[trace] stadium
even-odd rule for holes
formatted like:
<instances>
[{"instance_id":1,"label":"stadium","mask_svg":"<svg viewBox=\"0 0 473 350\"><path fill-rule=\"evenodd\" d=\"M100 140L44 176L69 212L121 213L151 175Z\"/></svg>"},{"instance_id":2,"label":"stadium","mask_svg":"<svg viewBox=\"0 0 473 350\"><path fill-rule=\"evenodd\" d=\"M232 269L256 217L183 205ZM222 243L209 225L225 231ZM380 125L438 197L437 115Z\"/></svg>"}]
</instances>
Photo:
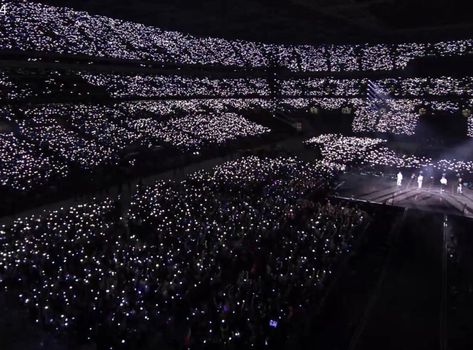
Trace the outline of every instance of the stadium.
<instances>
[{"instance_id":1,"label":"stadium","mask_svg":"<svg viewBox=\"0 0 473 350\"><path fill-rule=\"evenodd\" d=\"M309 0L99 1L0 0L0 335L1 350L210 349L322 349L326 350L397 349L473 349L473 237L473 167L473 23L469 6L457 1L357 0Z\"/></svg>"}]
</instances>

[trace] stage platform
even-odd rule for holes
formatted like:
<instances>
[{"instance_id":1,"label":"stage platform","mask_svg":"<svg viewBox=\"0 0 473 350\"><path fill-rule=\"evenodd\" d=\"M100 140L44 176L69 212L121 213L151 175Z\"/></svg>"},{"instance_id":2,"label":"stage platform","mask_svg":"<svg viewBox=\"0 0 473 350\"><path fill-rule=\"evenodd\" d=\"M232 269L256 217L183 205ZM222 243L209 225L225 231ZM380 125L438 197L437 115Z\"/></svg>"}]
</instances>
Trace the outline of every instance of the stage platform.
<instances>
[{"instance_id":1,"label":"stage platform","mask_svg":"<svg viewBox=\"0 0 473 350\"><path fill-rule=\"evenodd\" d=\"M379 176L347 173L339 177L339 182L334 197L352 200L403 207L436 212L451 215L459 215L469 217L473 217L473 191L466 188L463 189L463 194L457 194L453 184L450 184L444 192L440 192L440 185L435 185L435 181L426 181L426 185L421 189L417 189L417 181L409 179L405 180L402 186L397 187L395 177Z\"/></svg>"}]
</instances>

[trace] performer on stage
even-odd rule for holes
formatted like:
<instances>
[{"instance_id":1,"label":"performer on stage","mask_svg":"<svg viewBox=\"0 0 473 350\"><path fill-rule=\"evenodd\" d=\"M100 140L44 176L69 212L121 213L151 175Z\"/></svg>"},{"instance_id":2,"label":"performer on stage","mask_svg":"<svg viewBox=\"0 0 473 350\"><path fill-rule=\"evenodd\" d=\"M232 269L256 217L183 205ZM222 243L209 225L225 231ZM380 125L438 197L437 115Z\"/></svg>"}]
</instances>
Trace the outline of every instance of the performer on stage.
<instances>
[{"instance_id":1,"label":"performer on stage","mask_svg":"<svg viewBox=\"0 0 473 350\"><path fill-rule=\"evenodd\" d=\"M397 175L397 186L401 186L402 184L403 176L400 170Z\"/></svg>"},{"instance_id":2,"label":"performer on stage","mask_svg":"<svg viewBox=\"0 0 473 350\"><path fill-rule=\"evenodd\" d=\"M457 190L457 194L461 194L463 193L462 190L463 185L462 180L462 178L459 178L458 181Z\"/></svg>"},{"instance_id":3,"label":"performer on stage","mask_svg":"<svg viewBox=\"0 0 473 350\"><path fill-rule=\"evenodd\" d=\"M418 189L421 189L422 188L423 178L422 172L420 172L418 177L417 180L418 185Z\"/></svg>"},{"instance_id":4,"label":"performer on stage","mask_svg":"<svg viewBox=\"0 0 473 350\"><path fill-rule=\"evenodd\" d=\"M445 174L443 174L441 180L440 179L441 187L441 192L444 192L447 186L448 181L447 180L445 176Z\"/></svg>"}]
</instances>

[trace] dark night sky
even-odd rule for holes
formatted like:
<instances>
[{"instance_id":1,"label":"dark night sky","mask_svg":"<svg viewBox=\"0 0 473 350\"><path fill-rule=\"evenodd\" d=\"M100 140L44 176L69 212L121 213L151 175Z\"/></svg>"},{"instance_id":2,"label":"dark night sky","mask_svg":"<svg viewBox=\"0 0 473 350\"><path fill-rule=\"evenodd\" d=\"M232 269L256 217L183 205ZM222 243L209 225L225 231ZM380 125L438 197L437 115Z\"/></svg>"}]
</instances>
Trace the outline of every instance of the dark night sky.
<instances>
[{"instance_id":1,"label":"dark night sky","mask_svg":"<svg viewBox=\"0 0 473 350\"><path fill-rule=\"evenodd\" d=\"M252 0L130 0L126 1L122 0L34 0L39 2L67 6L109 16L157 26L164 29L181 31L200 36L214 36L232 39L236 38L278 43L305 43L382 41L447 39L473 37L473 12L470 8L473 1L445 0Z\"/></svg>"}]
</instances>

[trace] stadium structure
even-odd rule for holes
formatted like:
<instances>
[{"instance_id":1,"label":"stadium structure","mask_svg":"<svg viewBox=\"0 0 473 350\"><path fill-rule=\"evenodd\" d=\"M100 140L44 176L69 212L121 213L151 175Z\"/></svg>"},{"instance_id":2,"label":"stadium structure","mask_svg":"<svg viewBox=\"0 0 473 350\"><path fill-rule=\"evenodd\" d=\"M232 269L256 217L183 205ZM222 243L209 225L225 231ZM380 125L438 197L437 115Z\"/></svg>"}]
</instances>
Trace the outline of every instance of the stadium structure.
<instances>
[{"instance_id":1,"label":"stadium structure","mask_svg":"<svg viewBox=\"0 0 473 350\"><path fill-rule=\"evenodd\" d=\"M465 5L435 0L427 7L405 1L307 0L277 1L223 1L99 2L0 0L0 335L1 349L472 349L473 158L473 26Z\"/></svg>"}]
</instances>

